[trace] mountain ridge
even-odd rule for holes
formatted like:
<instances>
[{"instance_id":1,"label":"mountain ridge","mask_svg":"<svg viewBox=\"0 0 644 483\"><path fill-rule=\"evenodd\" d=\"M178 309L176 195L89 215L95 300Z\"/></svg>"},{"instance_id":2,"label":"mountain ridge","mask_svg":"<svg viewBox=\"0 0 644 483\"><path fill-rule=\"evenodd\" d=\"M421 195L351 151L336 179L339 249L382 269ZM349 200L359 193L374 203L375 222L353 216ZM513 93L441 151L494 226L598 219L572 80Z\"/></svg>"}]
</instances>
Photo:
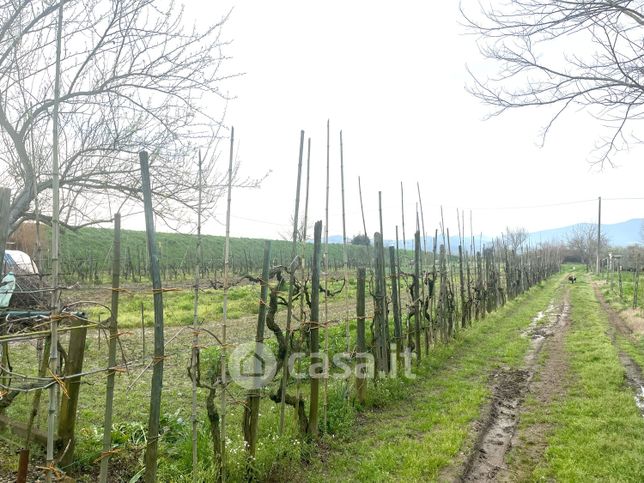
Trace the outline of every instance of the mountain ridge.
<instances>
[{"instance_id":1,"label":"mountain ridge","mask_svg":"<svg viewBox=\"0 0 644 483\"><path fill-rule=\"evenodd\" d=\"M608 238L611 246L623 247L644 243L644 218L634 218L622 222L602 224L602 231ZM555 228L541 230L528 233L529 240L532 245L549 242L556 243L560 242L565 243L576 227L592 225L589 223L581 223ZM477 247L481 244L489 243L496 237L488 235L475 236L475 243ZM459 237L451 236L449 241L453 253L458 250ZM343 243L342 235L329 236L329 243ZM427 236L426 243L428 250L433 249L433 237ZM396 240L384 239L384 246L396 246ZM413 250L413 239L406 241L405 247ZM470 237L467 236L465 242L466 248L470 247ZM399 240L399 246L403 248L402 240ZM347 240L350 244L351 237ZM439 235L439 245L441 239Z\"/></svg>"}]
</instances>

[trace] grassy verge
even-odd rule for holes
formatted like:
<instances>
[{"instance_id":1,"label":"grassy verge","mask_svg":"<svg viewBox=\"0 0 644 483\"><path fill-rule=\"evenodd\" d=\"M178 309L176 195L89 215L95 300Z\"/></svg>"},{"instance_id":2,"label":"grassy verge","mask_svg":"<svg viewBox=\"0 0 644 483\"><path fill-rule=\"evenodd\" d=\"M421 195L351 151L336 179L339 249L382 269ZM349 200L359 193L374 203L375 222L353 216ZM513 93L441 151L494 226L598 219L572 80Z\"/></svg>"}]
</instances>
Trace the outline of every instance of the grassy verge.
<instances>
[{"instance_id":1,"label":"grassy verge","mask_svg":"<svg viewBox=\"0 0 644 483\"><path fill-rule=\"evenodd\" d=\"M604 283L605 278L601 277L599 288L603 295L605 300L610 306L614 310L624 318L625 324L629 326L634 332L627 337L618 331L615 332L615 339L619 348L630 356L640 367L644 368L644 336L640 329L644 319L641 307L632 310L632 304L634 285L632 278L632 274L628 274L623 281L623 292L624 296L620 297L616 283L612 290L609 283ZM639 297L639 306L644 300L644 294L641 293L644 288L644 277L639 285L640 296Z\"/></svg>"},{"instance_id":2,"label":"grassy verge","mask_svg":"<svg viewBox=\"0 0 644 483\"><path fill-rule=\"evenodd\" d=\"M421 365L417 379L389 398L386 410L366 410L362 416L362 423L325 441L328 454L315 456L304 473L294 468L291 478L324 481L436 480L440 477L441 471L458 459L459 451L467 451L472 444L471 424L480 417L482 408L490 392L489 377L496 369L506 366L519 367L529 344L528 338L520 336L537 312L544 309L553 297L559 285L558 277L537 287L466 331L462 331L452 343L436 347Z\"/></svg>"},{"instance_id":3,"label":"grassy verge","mask_svg":"<svg viewBox=\"0 0 644 483\"><path fill-rule=\"evenodd\" d=\"M571 326L565 341L565 347L569 355L570 371L570 384L567 396L548 408L527 406L526 420L539 421L553 425L555 429L549 439L544 461L532 473L533 480L580 481L639 481L644 473L644 423L634 403L632 391L625 384L624 371L618 359L616 350L606 333L608 322L593 294L593 290L587 279L578 281L571 291Z\"/></svg>"}]
</instances>

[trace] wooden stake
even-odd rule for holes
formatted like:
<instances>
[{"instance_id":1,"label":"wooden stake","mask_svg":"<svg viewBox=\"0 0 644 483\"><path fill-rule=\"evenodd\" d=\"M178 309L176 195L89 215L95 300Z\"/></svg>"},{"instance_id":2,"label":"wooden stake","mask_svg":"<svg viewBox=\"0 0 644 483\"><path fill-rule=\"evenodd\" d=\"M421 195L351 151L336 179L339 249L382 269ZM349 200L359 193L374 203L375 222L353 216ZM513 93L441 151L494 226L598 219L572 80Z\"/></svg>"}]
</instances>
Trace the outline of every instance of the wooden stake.
<instances>
[{"instance_id":1,"label":"wooden stake","mask_svg":"<svg viewBox=\"0 0 644 483\"><path fill-rule=\"evenodd\" d=\"M226 482L226 464L227 460L226 447L226 398L227 372L227 326L230 270L230 227L232 191L233 166L234 154L234 127L231 127L227 190L226 225L224 248L224 270L222 339L221 362L221 382L222 386L221 395L220 427L221 459L220 477L222 482Z\"/></svg>"},{"instance_id":2,"label":"wooden stake","mask_svg":"<svg viewBox=\"0 0 644 483\"><path fill-rule=\"evenodd\" d=\"M203 183L202 173L202 158L200 149L198 156L198 188L197 224L196 257L194 271L194 293L193 316L193 336L191 354L191 372L192 376L191 381L192 398L191 411L192 435L192 462L193 482L198 483L198 449L197 384L197 380L199 349L199 333L198 329L199 321L198 316L201 262L202 257L201 222L202 196Z\"/></svg>"},{"instance_id":3,"label":"wooden stake","mask_svg":"<svg viewBox=\"0 0 644 483\"><path fill-rule=\"evenodd\" d=\"M640 254L637 254L636 261L636 268L634 274L634 279L633 286L634 290L633 297L633 309L637 308L638 304L639 281L640 264L639 255Z\"/></svg>"},{"instance_id":4,"label":"wooden stake","mask_svg":"<svg viewBox=\"0 0 644 483\"><path fill-rule=\"evenodd\" d=\"M288 370L288 365L289 355L293 299L294 291L296 266L290 273L289 282L286 328L284 336L286 345L286 351L283 368L283 375L280 389L281 393L280 406L279 434L283 434L286 402L286 387L289 375ZM302 130L300 134L298 169L296 188L295 205L293 219L292 250L291 251L291 264L297 256L298 226L298 221L300 197L300 192L304 143L304 131Z\"/></svg>"},{"instance_id":5,"label":"wooden stake","mask_svg":"<svg viewBox=\"0 0 644 483\"><path fill-rule=\"evenodd\" d=\"M302 283L304 283L306 274L306 247L307 235L308 213L309 199L310 177L310 166L311 140L312 139L308 138L307 145L307 174L306 179L305 202L303 225L303 230L301 242L301 266L300 274ZM305 297L300 295L300 324L303 324L305 320ZM296 378L296 399L299 400L301 396L300 391L300 378ZM301 366L301 361L298 357L298 373ZM303 337L305 333L302 327L299 334Z\"/></svg>"},{"instance_id":6,"label":"wooden stake","mask_svg":"<svg viewBox=\"0 0 644 483\"><path fill-rule=\"evenodd\" d=\"M364 405L366 400L367 376L364 369L367 359L366 357L367 353L365 323L365 301L366 271L364 267L359 267L357 273L357 303L356 307L357 323L357 359L358 371L356 374L356 385L357 397L360 404Z\"/></svg>"},{"instance_id":7,"label":"wooden stake","mask_svg":"<svg viewBox=\"0 0 644 483\"><path fill-rule=\"evenodd\" d=\"M161 276L152 203L152 194L149 170L149 159L147 151L140 151L139 156L141 169L148 252L150 256L150 272L153 288L154 314L154 353L147 443L144 458L145 469L144 478L145 483L156 483L158 443L160 424L160 415L164 360L164 321Z\"/></svg>"},{"instance_id":8,"label":"wooden stake","mask_svg":"<svg viewBox=\"0 0 644 483\"><path fill-rule=\"evenodd\" d=\"M420 254L421 250L420 239L420 232L418 229L415 233L414 254L415 255L414 262L414 270L415 274L413 286L415 333L415 346L417 357L417 363L419 364L421 360L420 333L421 329L420 322L421 311L420 300L420 279L421 275L420 268Z\"/></svg>"},{"instance_id":9,"label":"wooden stake","mask_svg":"<svg viewBox=\"0 0 644 483\"><path fill-rule=\"evenodd\" d=\"M0 188L0 281L4 275L4 261L5 249L8 237L11 190L8 188ZM0 347L0 351L1 355L0 360L2 363L2 367L8 367L9 353L9 342L3 342ZM10 380L10 376L4 377L4 369L0 369L0 383L4 386L9 385Z\"/></svg>"},{"instance_id":10,"label":"wooden stake","mask_svg":"<svg viewBox=\"0 0 644 483\"><path fill-rule=\"evenodd\" d=\"M140 305L141 319L141 328L142 350L142 357L145 358L146 356L146 336L145 332L146 332L145 326L144 315L144 305L142 301Z\"/></svg>"},{"instance_id":11,"label":"wooden stake","mask_svg":"<svg viewBox=\"0 0 644 483\"><path fill-rule=\"evenodd\" d=\"M375 283L374 306L374 326L376 363L379 372L384 373L388 373L389 361L389 349L387 337L387 316L386 291L384 261L384 251L382 235L377 231L374 235L374 273Z\"/></svg>"},{"instance_id":12,"label":"wooden stake","mask_svg":"<svg viewBox=\"0 0 644 483\"><path fill-rule=\"evenodd\" d=\"M398 226L397 224L395 229L396 237L396 244L395 248L396 256L396 274L398 282L397 285L398 310L401 327L400 338L400 345L399 352L403 351L404 329L402 320L402 300L401 277L400 250L399 249L399 233Z\"/></svg>"},{"instance_id":13,"label":"wooden stake","mask_svg":"<svg viewBox=\"0 0 644 483\"><path fill-rule=\"evenodd\" d=\"M323 370L323 362L319 356L319 304L320 282L320 265L321 243L322 221L317 221L314 227L314 244L312 274L311 295L310 345L311 359L311 363L313 366L313 376L310 383L310 395L309 424L308 431L310 436L317 437L319 420L318 414L319 404L319 380Z\"/></svg>"},{"instance_id":14,"label":"wooden stake","mask_svg":"<svg viewBox=\"0 0 644 483\"><path fill-rule=\"evenodd\" d=\"M252 480L252 469L256 452L258 436L258 425L261 393L259 389L251 389L248 394L247 403L244 412L244 436L249 457L249 481ZM257 323L256 336L255 340L256 342L255 354L262 354L262 345L264 341L264 336L268 290L268 281L270 274L271 242L265 240L261 283L260 300ZM255 357L255 373L260 374L262 369L259 365L259 361Z\"/></svg>"},{"instance_id":15,"label":"wooden stake","mask_svg":"<svg viewBox=\"0 0 644 483\"><path fill-rule=\"evenodd\" d=\"M50 326L51 347L50 352L49 369L53 375L57 375L59 363L58 344L58 315L60 311L60 296L59 281L60 263L59 259L60 203L59 142L59 103L60 93L63 10L64 3L59 3L56 36L56 51L53 116L52 176L52 220L51 227L52 237L51 241L52 245L51 257L52 271L52 295L51 304L52 314ZM54 449L55 431L59 394L59 384L52 384L49 391L49 403L48 407L46 460L48 468L54 468ZM52 482L52 470L48 469L46 473L46 483Z\"/></svg>"},{"instance_id":16,"label":"wooden stake","mask_svg":"<svg viewBox=\"0 0 644 483\"><path fill-rule=\"evenodd\" d=\"M324 257L323 255L324 264L323 268L324 272L324 289L325 293L324 300L324 347L325 359L324 375L323 398L323 426L325 433L327 429L328 391L329 368L327 363L328 359L329 349L328 322L328 274L329 268L328 255L329 201L330 169L330 131L329 120L327 120L326 169L326 185L324 235Z\"/></svg>"},{"instance_id":17,"label":"wooden stake","mask_svg":"<svg viewBox=\"0 0 644 483\"><path fill-rule=\"evenodd\" d=\"M402 228L403 246L403 250L407 250L406 244L405 223L404 197L404 189L402 181L401 181L400 185L401 193L401 210Z\"/></svg>"},{"instance_id":18,"label":"wooden stake","mask_svg":"<svg viewBox=\"0 0 644 483\"><path fill-rule=\"evenodd\" d=\"M11 190L8 188L0 187L0 280L4 275L4 258L6 245L8 237L10 204L11 200Z\"/></svg>"},{"instance_id":19,"label":"wooden stake","mask_svg":"<svg viewBox=\"0 0 644 483\"><path fill-rule=\"evenodd\" d=\"M396 248L390 245L389 250L390 273L391 283L391 293L392 307L394 318L394 336L396 340L396 349L399 356L402 352L402 331L401 316L399 308L400 304L399 295L398 282L397 278L398 274L396 259Z\"/></svg>"},{"instance_id":20,"label":"wooden stake","mask_svg":"<svg viewBox=\"0 0 644 483\"><path fill-rule=\"evenodd\" d=\"M367 240L369 239L367 230L366 226L364 210L363 199L361 185L361 180L359 175L358 179L359 195L361 212L362 220L364 235ZM370 242L367 245L367 256L369 267L371 269L371 263Z\"/></svg>"},{"instance_id":21,"label":"wooden stake","mask_svg":"<svg viewBox=\"0 0 644 483\"><path fill-rule=\"evenodd\" d=\"M25 455L28 464L29 457L30 445L32 436L33 426L35 420L38 415L43 389L39 389L34 392L34 396L32 400L32 404L26 429L24 452L28 453ZM41 378L45 376L48 365L48 359L50 351L50 338L47 338L44 344L41 361L39 367L38 376ZM24 477L22 483L26 482L27 471L25 469L23 474L19 474L20 478Z\"/></svg>"},{"instance_id":22,"label":"wooden stake","mask_svg":"<svg viewBox=\"0 0 644 483\"><path fill-rule=\"evenodd\" d=\"M420 189L419 182L417 182L417 187L419 203L421 219L421 223L423 238L422 245L423 243L423 254L426 254L427 250L426 243L426 234L424 222L424 214L423 209L422 198Z\"/></svg>"},{"instance_id":23,"label":"wooden stake","mask_svg":"<svg viewBox=\"0 0 644 483\"><path fill-rule=\"evenodd\" d=\"M349 302L348 295L349 287L347 242L346 225L345 202L344 175L343 144L342 130L340 132L340 144L341 176L341 189L342 211L343 244L343 263L344 293L345 325L346 347L346 352L351 353L350 321L349 320Z\"/></svg>"},{"instance_id":24,"label":"wooden stake","mask_svg":"<svg viewBox=\"0 0 644 483\"><path fill-rule=\"evenodd\" d=\"M120 277L120 231L121 217L120 213L116 213L114 217L114 235L112 269L112 283L111 314L109 330L108 357L108 366L110 369L107 376L106 391L106 400L104 416L103 452L100 466L99 483L105 483L108 481L108 471L110 452L112 448L112 440L111 435L113 408L113 401L115 382L115 375L116 357L118 333L118 312Z\"/></svg>"}]
</instances>

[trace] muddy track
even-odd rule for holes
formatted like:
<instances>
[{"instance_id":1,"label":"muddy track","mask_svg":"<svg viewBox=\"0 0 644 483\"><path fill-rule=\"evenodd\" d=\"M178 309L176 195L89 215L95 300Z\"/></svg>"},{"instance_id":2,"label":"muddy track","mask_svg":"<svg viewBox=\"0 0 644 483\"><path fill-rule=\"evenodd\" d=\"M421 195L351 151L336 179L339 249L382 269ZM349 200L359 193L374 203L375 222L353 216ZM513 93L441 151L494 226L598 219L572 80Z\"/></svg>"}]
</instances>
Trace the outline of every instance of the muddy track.
<instances>
[{"instance_id":1,"label":"muddy track","mask_svg":"<svg viewBox=\"0 0 644 483\"><path fill-rule=\"evenodd\" d=\"M546 339L563 330L567 324L569 311L567 290L564 301L556 307L552 303L545 312L541 312L534 317L525 335L532 340L521 369L503 369L493 375L493 391L492 400L483 417L483 424L478 438L464 467L460 481L497 481L504 469L504 458L511 446L516 431L522 404L538 367L538 357ZM548 320L543 323L544 317Z\"/></svg>"},{"instance_id":2,"label":"muddy track","mask_svg":"<svg viewBox=\"0 0 644 483\"><path fill-rule=\"evenodd\" d=\"M597 285L593 284L594 293L602 308L608 318L610 325L610 329L608 333L613 344L618 351L618 355L620 362L625 370L626 381L633 391L636 404L639 409L643 417L644 415L644 377L642 373L642 369L630 356L620 349L616 341L616 331L627 338L632 339L632 331L624 322L620 316L606 301Z\"/></svg>"},{"instance_id":3,"label":"muddy track","mask_svg":"<svg viewBox=\"0 0 644 483\"><path fill-rule=\"evenodd\" d=\"M568 353L565 347L566 334L570 325L570 318L566 316L558 317L557 326L551 331L552 335L547 341L542 351L545 357L528 389L529 396L541 407L548 407L556 401L565 397L568 383L569 365ZM496 479L503 482L524 481L530 481L533 469L542 461L548 445L548 437L553 429L552 425L544 421L535 420L529 424L518 427L513 436L510 443L510 449L512 453L512 460L501 468ZM522 407L522 417L523 411L531 409ZM563 303L568 304L567 297Z\"/></svg>"}]
</instances>

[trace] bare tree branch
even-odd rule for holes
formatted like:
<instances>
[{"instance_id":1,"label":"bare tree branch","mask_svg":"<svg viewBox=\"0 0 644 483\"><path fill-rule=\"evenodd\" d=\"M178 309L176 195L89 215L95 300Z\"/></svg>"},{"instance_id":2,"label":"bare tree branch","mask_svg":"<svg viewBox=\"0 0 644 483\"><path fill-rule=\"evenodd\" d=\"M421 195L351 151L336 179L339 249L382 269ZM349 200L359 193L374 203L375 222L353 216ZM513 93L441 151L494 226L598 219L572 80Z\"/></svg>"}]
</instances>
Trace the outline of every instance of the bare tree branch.
<instances>
[{"instance_id":1,"label":"bare tree branch","mask_svg":"<svg viewBox=\"0 0 644 483\"><path fill-rule=\"evenodd\" d=\"M612 162L611 157L632 142L638 142L637 138L627 131L628 124L644 117L644 54L642 47L644 40L644 0L511 0L498 6L478 4L479 10L460 8L467 28L479 36L479 47L483 56L492 62L494 76L470 71L472 83L469 87L470 92L483 101L497 108L491 115L497 115L509 109L524 107L551 106L554 110L542 133L544 143L548 132L563 112L580 107L591 113L610 133L598 140L596 161L600 166Z\"/></svg>"},{"instance_id":2,"label":"bare tree branch","mask_svg":"<svg viewBox=\"0 0 644 483\"><path fill-rule=\"evenodd\" d=\"M151 167L157 214L169 223L179 223L195 210L198 179L196 158L199 147L204 150L203 208L210 213L225 189L227 173L217 172L218 142L227 136L223 122L228 96L222 93L222 83L236 75L223 72L229 42L222 38L229 12L207 28L187 27L182 10L171 1L162 3L154 0L58 0L0 0L0 184L15 186L9 218L12 231L33 209L35 196L45 210L51 207L51 113L53 108L55 14L60 4L64 6L63 46L60 109L61 128L60 159L62 202L60 217L72 226L112 217L106 206L122 206L131 210L140 198L140 183L136 153L144 148L151 153ZM239 178L237 163L235 170L235 186L256 187L262 178Z\"/></svg>"}]
</instances>

